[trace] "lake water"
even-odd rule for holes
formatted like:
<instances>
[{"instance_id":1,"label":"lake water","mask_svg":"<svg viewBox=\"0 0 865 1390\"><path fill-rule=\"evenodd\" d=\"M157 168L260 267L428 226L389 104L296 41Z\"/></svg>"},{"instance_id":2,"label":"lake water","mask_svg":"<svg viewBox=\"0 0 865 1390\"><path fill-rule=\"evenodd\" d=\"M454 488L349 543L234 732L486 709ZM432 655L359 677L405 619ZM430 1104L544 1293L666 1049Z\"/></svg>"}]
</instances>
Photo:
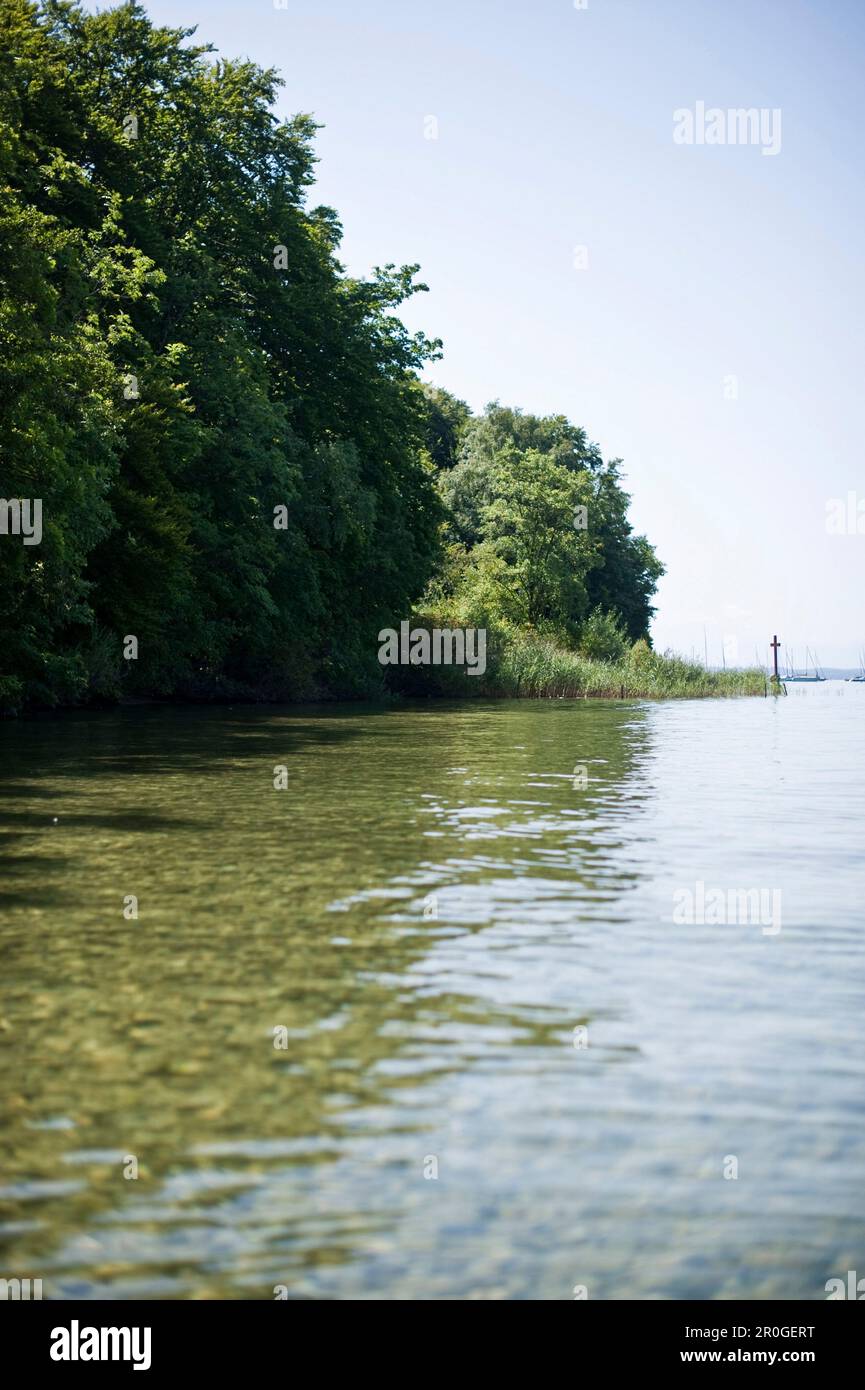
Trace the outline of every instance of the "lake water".
<instances>
[{"instance_id":1,"label":"lake water","mask_svg":"<svg viewBox=\"0 0 865 1390\"><path fill-rule=\"evenodd\" d=\"M829 682L775 699L655 703L567 701L331 708L137 709L0 725L2 881L0 1276L42 1277L45 1297L273 1298L278 1285L292 1298L571 1299L580 1285L590 1298L825 1298L825 1281L865 1267L865 1098L862 1031L865 952L865 686ZM738 921L698 920L699 884L708 905L714 890L741 892ZM123 916L129 896L138 897L138 918Z\"/></svg>"}]
</instances>

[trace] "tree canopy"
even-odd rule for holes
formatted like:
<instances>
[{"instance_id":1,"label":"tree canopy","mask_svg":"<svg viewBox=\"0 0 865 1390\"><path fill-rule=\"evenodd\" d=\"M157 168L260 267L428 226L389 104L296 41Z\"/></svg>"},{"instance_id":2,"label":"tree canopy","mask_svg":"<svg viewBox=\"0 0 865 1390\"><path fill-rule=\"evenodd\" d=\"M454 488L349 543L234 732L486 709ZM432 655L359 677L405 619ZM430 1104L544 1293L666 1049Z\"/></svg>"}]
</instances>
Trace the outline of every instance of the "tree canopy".
<instances>
[{"instance_id":1,"label":"tree canopy","mask_svg":"<svg viewBox=\"0 0 865 1390\"><path fill-rule=\"evenodd\" d=\"M575 640L591 611L615 612L632 638L646 635L659 565L647 541L631 533L618 471L565 417L540 418L495 406L476 417L461 400L419 378L441 345L404 328L398 306L419 290L418 267L385 263L364 280L348 276L338 258L341 230L335 211L311 204L316 124L308 113L280 123L271 110L281 81L273 70L220 58L189 29L156 27L136 3L90 14L69 0L0 0L0 495L41 500L44 532L38 545L0 533L0 709L141 696L286 698L367 693L381 685L375 637L430 592ZM588 530L574 529L572 512L580 504L588 509Z\"/></svg>"},{"instance_id":2,"label":"tree canopy","mask_svg":"<svg viewBox=\"0 0 865 1390\"><path fill-rule=\"evenodd\" d=\"M627 515L630 498L621 485L621 461L604 462L599 448L563 416L541 417L504 407L495 402L480 416L468 418L460 425L455 464L439 474L439 490L448 515L445 524L446 559L433 588L436 598L476 617L485 615L554 636L574 646L597 627L599 613L611 615L618 630L632 641L647 637L653 612L651 600L663 568L645 537L634 534Z\"/></svg>"}]
</instances>

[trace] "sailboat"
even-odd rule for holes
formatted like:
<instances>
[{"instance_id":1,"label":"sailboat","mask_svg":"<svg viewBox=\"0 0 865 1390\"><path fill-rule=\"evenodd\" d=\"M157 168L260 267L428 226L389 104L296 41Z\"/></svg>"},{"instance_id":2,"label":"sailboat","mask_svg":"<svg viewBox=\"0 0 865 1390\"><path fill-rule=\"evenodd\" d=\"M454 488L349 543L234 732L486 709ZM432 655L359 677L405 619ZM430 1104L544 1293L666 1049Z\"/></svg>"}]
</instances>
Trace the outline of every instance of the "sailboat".
<instances>
[{"instance_id":1,"label":"sailboat","mask_svg":"<svg viewBox=\"0 0 865 1390\"><path fill-rule=\"evenodd\" d=\"M865 649L860 650L859 658L860 662L860 669L858 674L848 679L850 681L854 683L865 683Z\"/></svg>"},{"instance_id":2,"label":"sailboat","mask_svg":"<svg viewBox=\"0 0 865 1390\"><path fill-rule=\"evenodd\" d=\"M806 646L806 658L805 669L802 673L791 669L788 674L784 676L784 683L797 682L806 682L811 683L824 681L825 677L820 672L817 664L816 653L814 659L814 673L810 675L808 669L809 665L810 651Z\"/></svg>"}]
</instances>

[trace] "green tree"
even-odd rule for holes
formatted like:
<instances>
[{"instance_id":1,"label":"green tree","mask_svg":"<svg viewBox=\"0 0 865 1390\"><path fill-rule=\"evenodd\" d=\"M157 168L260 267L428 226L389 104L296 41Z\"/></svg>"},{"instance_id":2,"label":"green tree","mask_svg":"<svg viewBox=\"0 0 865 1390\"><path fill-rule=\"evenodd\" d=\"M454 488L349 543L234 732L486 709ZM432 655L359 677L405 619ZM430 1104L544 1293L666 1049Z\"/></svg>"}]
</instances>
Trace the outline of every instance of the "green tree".
<instances>
[{"instance_id":1,"label":"green tree","mask_svg":"<svg viewBox=\"0 0 865 1390\"><path fill-rule=\"evenodd\" d=\"M406 614L436 563L440 509L424 446L429 414L415 374L438 346L404 328L396 311L418 285L415 267L383 266L367 280L347 278L337 258L341 231L334 211L306 205L313 179L315 122L304 113L282 124L271 113L280 79L250 62L211 61L209 46L190 43L191 30L154 27L139 4L89 14L67 0L0 0L0 144L5 200L0 212L5 249L0 319L9 365L0 475L5 495L40 496L45 501L46 539L32 554L2 538L2 614L15 631L3 667L5 702L63 700L125 691L197 694L349 692L379 680L375 633ZM139 637L139 660L123 662L122 638Z\"/></svg>"},{"instance_id":2,"label":"green tree","mask_svg":"<svg viewBox=\"0 0 865 1390\"><path fill-rule=\"evenodd\" d=\"M523 620L517 618L520 605L514 596L508 606L511 619L557 633L566 642L576 642L584 619L591 608L617 615L630 639L647 636L653 611L651 600L663 568L645 537L635 535L628 519L629 498L621 485L620 460L605 463L597 446L563 416L540 417L494 404L462 426L457 463L439 475L439 489L446 511L444 566L429 596L438 603L451 601L458 612L469 596L474 607L483 600L491 612L503 612L505 586L522 593ZM552 540L552 527L546 544L531 544L519 557L520 585L509 571L517 562L508 553L507 529L502 533L502 509L513 511L515 481L508 460L530 458L539 483L533 501L539 506L545 485L551 487L550 504L554 512L566 477L578 481L572 492L584 509L585 536L575 548ZM556 566L558 599L549 598L551 564ZM566 579L568 564L574 566L570 580ZM511 532L520 530L511 519Z\"/></svg>"},{"instance_id":3,"label":"green tree","mask_svg":"<svg viewBox=\"0 0 865 1390\"><path fill-rule=\"evenodd\" d=\"M584 655L596 660L615 662L623 661L628 654L631 645L619 615L596 606L589 614L580 631L579 646Z\"/></svg>"},{"instance_id":4,"label":"green tree","mask_svg":"<svg viewBox=\"0 0 865 1390\"><path fill-rule=\"evenodd\" d=\"M530 449L523 453L502 453L495 468L495 495L482 511L483 540L472 556L491 616L504 619L518 626L575 638L587 604L585 580L593 562L596 545L579 525L580 510L590 497L588 477L555 461L552 455Z\"/></svg>"},{"instance_id":5,"label":"green tree","mask_svg":"<svg viewBox=\"0 0 865 1390\"><path fill-rule=\"evenodd\" d=\"M440 470L450 469L457 463L462 436L472 416L468 405L445 390L425 383L422 388L426 406L425 446L435 467Z\"/></svg>"},{"instance_id":6,"label":"green tree","mask_svg":"<svg viewBox=\"0 0 865 1390\"><path fill-rule=\"evenodd\" d=\"M646 537L635 534L628 518L629 496L621 486L621 460L613 460L596 471L593 480L592 500L589 506L589 526L600 542L600 560L587 579L588 600L592 607L618 614L626 632L632 641L647 636L654 611L652 600L664 567Z\"/></svg>"}]
</instances>

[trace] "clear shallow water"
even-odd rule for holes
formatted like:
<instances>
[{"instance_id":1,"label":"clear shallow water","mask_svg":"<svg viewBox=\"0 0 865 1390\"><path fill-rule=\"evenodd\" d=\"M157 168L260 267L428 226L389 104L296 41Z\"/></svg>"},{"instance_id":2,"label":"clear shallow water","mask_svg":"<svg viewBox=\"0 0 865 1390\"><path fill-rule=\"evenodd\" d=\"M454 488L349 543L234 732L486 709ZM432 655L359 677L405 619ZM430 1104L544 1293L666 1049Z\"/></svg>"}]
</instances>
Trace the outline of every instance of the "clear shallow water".
<instances>
[{"instance_id":1,"label":"clear shallow water","mask_svg":"<svg viewBox=\"0 0 865 1390\"><path fill-rule=\"evenodd\" d=\"M0 1276L43 1277L45 1297L267 1298L282 1284L292 1297L571 1299L578 1284L593 1298L825 1298L825 1280L865 1268L865 1098L863 1056L865 687L830 683L773 700L642 703L566 701L399 708L133 710L0 725L2 881L0 1048ZM709 889L781 889L782 929L674 921L674 894L700 881ZM123 898L138 895L139 920L123 919ZM288 767L288 789L273 790L274 765ZM139 1179L123 1178L127 1155L138 1157Z\"/></svg>"}]
</instances>

